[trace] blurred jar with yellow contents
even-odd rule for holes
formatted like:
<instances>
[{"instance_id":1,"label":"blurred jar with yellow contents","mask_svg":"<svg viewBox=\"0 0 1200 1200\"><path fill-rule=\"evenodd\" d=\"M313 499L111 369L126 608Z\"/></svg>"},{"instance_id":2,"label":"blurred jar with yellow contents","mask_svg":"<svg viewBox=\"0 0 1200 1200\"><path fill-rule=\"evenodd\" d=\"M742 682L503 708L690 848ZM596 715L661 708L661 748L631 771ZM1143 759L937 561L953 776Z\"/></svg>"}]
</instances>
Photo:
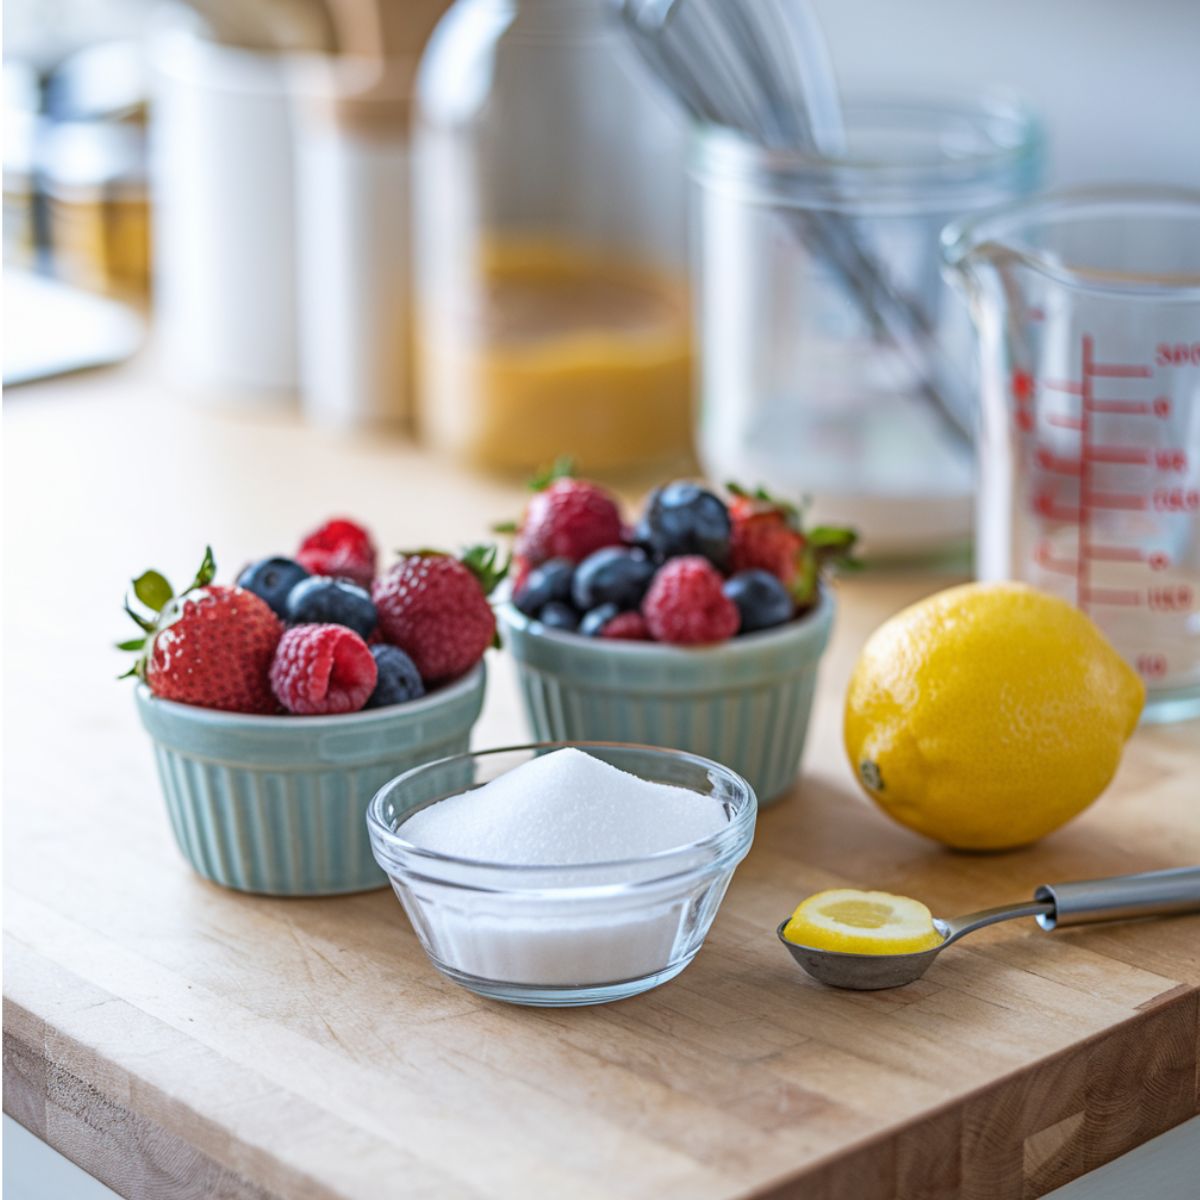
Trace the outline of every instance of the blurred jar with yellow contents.
<instances>
[{"instance_id":1,"label":"blurred jar with yellow contents","mask_svg":"<svg viewBox=\"0 0 1200 1200\"><path fill-rule=\"evenodd\" d=\"M659 93L603 0L458 0L439 24L421 65L414 173L416 289L415 322L418 410L422 437L477 466L522 472L568 453L586 472L665 467L690 455L692 346L685 262L685 125Z\"/></svg>"}]
</instances>

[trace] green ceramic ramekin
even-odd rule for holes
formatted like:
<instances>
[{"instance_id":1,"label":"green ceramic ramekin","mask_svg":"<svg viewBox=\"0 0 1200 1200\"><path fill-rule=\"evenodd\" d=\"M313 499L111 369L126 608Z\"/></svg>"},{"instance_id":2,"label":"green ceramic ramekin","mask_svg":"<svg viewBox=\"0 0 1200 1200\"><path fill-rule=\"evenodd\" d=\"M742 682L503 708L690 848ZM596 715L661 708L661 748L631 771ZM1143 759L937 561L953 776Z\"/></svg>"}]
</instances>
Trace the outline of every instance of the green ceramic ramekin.
<instances>
[{"instance_id":1,"label":"green ceramic ramekin","mask_svg":"<svg viewBox=\"0 0 1200 1200\"><path fill-rule=\"evenodd\" d=\"M325 717L267 717L219 712L158 699L144 685L135 689L140 717L154 744L161 783L176 840L188 861L202 876L238 891L285 896L314 896L356 892L384 886L388 881L373 859L364 817L369 800L389 780L416 765L468 751L471 729L482 708L486 679L482 662L466 677L414 702L351 714Z\"/></svg>"},{"instance_id":2,"label":"green ceramic ramekin","mask_svg":"<svg viewBox=\"0 0 1200 1200\"><path fill-rule=\"evenodd\" d=\"M710 758L736 771L750 782L763 804L779 798L792 785L802 757L819 662L830 635L835 610L831 594L824 592L817 609L788 625L708 647L688 648L651 643L595 639L551 630L505 603L499 610L505 644L515 658L527 718L537 741L617 741L678 749Z\"/></svg>"}]
</instances>

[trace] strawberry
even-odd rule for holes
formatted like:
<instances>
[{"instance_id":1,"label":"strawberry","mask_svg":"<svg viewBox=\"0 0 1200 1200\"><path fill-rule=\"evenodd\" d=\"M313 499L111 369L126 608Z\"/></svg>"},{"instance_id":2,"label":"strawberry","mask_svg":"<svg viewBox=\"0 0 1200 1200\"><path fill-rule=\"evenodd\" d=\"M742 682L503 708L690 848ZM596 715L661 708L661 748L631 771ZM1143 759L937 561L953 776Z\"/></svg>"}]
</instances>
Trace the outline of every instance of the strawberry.
<instances>
[{"instance_id":1,"label":"strawberry","mask_svg":"<svg viewBox=\"0 0 1200 1200\"><path fill-rule=\"evenodd\" d=\"M800 510L794 505L776 499L760 488L751 493L733 483L727 487L732 495L729 508L732 524L730 567L733 574L756 569L765 570L777 577L791 593L799 609L803 610L815 603L820 572L827 564L856 565L850 554L858 535L853 530L828 526L816 526L805 532Z\"/></svg>"},{"instance_id":2,"label":"strawberry","mask_svg":"<svg viewBox=\"0 0 1200 1200\"><path fill-rule=\"evenodd\" d=\"M369 590L375 577L377 558L377 550L370 534L364 527L347 518L333 518L303 538L294 559L313 575L326 576L348 579Z\"/></svg>"},{"instance_id":3,"label":"strawberry","mask_svg":"<svg viewBox=\"0 0 1200 1200\"><path fill-rule=\"evenodd\" d=\"M290 712L303 715L341 714L362 710L374 690L377 679L376 659L360 635L345 626L330 624L300 624L287 629L278 643L270 670L271 687L279 702Z\"/></svg>"},{"instance_id":4,"label":"strawberry","mask_svg":"<svg viewBox=\"0 0 1200 1200\"><path fill-rule=\"evenodd\" d=\"M724 578L708 559L697 554L670 559L658 570L643 601L641 612L651 635L657 640L677 644L700 644L724 641L737 633L740 622L739 610L723 591Z\"/></svg>"},{"instance_id":5,"label":"strawberry","mask_svg":"<svg viewBox=\"0 0 1200 1200\"><path fill-rule=\"evenodd\" d=\"M533 567L552 558L565 558L573 562L580 562L595 550L623 542L624 529L618 504L612 495L598 485L571 477L569 462L564 461L530 483L534 491L516 533L515 558ZM514 532L512 526L497 526L497 532Z\"/></svg>"},{"instance_id":6,"label":"strawberry","mask_svg":"<svg viewBox=\"0 0 1200 1200\"><path fill-rule=\"evenodd\" d=\"M212 585L216 567L209 549L194 582L184 593L176 597L166 579L156 571L146 571L133 582L134 595L154 616L139 615L126 601L126 611L142 629L144 637L121 643L120 648L139 652L138 661L128 674L142 678L157 697L203 707L243 713L274 713L278 707L270 687L268 670L285 626L262 598L243 588Z\"/></svg>"},{"instance_id":7,"label":"strawberry","mask_svg":"<svg viewBox=\"0 0 1200 1200\"><path fill-rule=\"evenodd\" d=\"M531 563L522 556L514 554L509 567L510 593L515 596L524 586L533 567Z\"/></svg>"},{"instance_id":8,"label":"strawberry","mask_svg":"<svg viewBox=\"0 0 1200 1200\"><path fill-rule=\"evenodd\" d=\"M406 652L415 664L427 686L462 675L473 667L496 637L495 619L487 595L505 572L496 567L496 548L479 546L470 549L461 561L447 554L428 550L407 554L375 582L372 595L378 612L379 628L385 640Z\"/></svg>"}]
</instances>

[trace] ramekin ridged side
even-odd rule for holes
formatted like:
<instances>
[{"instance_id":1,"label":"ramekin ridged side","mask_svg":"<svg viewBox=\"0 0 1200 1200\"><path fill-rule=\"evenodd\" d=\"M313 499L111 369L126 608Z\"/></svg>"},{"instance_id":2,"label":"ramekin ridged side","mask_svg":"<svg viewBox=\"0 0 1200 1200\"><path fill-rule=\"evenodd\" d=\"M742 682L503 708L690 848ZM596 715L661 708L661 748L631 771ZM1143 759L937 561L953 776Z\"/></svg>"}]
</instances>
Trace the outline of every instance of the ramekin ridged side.
<instances>
[{"instance_id":1,"label":"ramekin ridged side","mask_svg":"<svg viewBox=\"0 0 1200 1200\"><path fill-rule=\"evenodd\" d=\"M486 671L482 663L462 679L408 704L331 717L265 717L217 712L162 700L140 685L136 691L139 715L153 742L160 780L175 838L186 859L203 877L238 891L281 896L319 896L357 892L385 886L388 881L373 858L363 815L372 796L391 778L422 763L465 752L485 697Z\"/></svg>"},{"instance_id":2,"label":"ramekin ridged side","mask_svg":"<svg viewBox=\"0 0 1200 1200\"><path fill-rule=\"evenodd\" d=\"M687 751L718 761L748 779L764 805L778 798L791 787L801 762L816 683L818 663L828 643L834 616L833 598L826 592L813 612L785 626L713 646L692 648L592 639L551 630L506 604L500 610L505 643L515 658L524 708L534 737L540 741L612 741L637 743Z\"/></svg>"}]
</instances>

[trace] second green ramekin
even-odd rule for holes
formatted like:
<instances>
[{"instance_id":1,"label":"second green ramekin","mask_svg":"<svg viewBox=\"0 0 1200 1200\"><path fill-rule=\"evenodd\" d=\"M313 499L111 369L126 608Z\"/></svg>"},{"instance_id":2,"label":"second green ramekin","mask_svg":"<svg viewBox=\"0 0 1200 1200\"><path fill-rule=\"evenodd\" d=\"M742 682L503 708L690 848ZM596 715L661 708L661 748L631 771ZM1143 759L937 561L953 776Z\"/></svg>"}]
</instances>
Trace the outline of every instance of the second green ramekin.
<instances>
[{"instance_id":1,"label":"second green ramekin","mask_svg":"<svg viewBox=\"0 0 1200 1200\"><path fill-rule=\"evenodd\" d=\"M596 639L550 629L506 603L498 609L505 644L514 656L528 722L537 741L616 741L677 749L714 759L748 779L763 805L779 798L794 782L803 752L820 658L828 642L834 615L834 600L826 590L815 610L784 626L711 646L690 648L651 643Z\"/></svg>"},{"instance_id":2,"label":"second green ramekin","mask_svg":"<svg viewBox=\"0 0 1200 1200\"><path fill-rule=\"evenodd\" d=\"M388 881L373 859L365 822L365 810L374 793L397 774L430 761L468 751L471 729L481 710L487 680L482 662L465 677L418 700L352 714L325 717L259 716L220 712L161 700L141 684L136 692L139 715L154 744L161 783L176 841L195 871L212 881L240 891L281 896L314 896L356 892L384 886Z\"/></svg>"}]
</instances>

